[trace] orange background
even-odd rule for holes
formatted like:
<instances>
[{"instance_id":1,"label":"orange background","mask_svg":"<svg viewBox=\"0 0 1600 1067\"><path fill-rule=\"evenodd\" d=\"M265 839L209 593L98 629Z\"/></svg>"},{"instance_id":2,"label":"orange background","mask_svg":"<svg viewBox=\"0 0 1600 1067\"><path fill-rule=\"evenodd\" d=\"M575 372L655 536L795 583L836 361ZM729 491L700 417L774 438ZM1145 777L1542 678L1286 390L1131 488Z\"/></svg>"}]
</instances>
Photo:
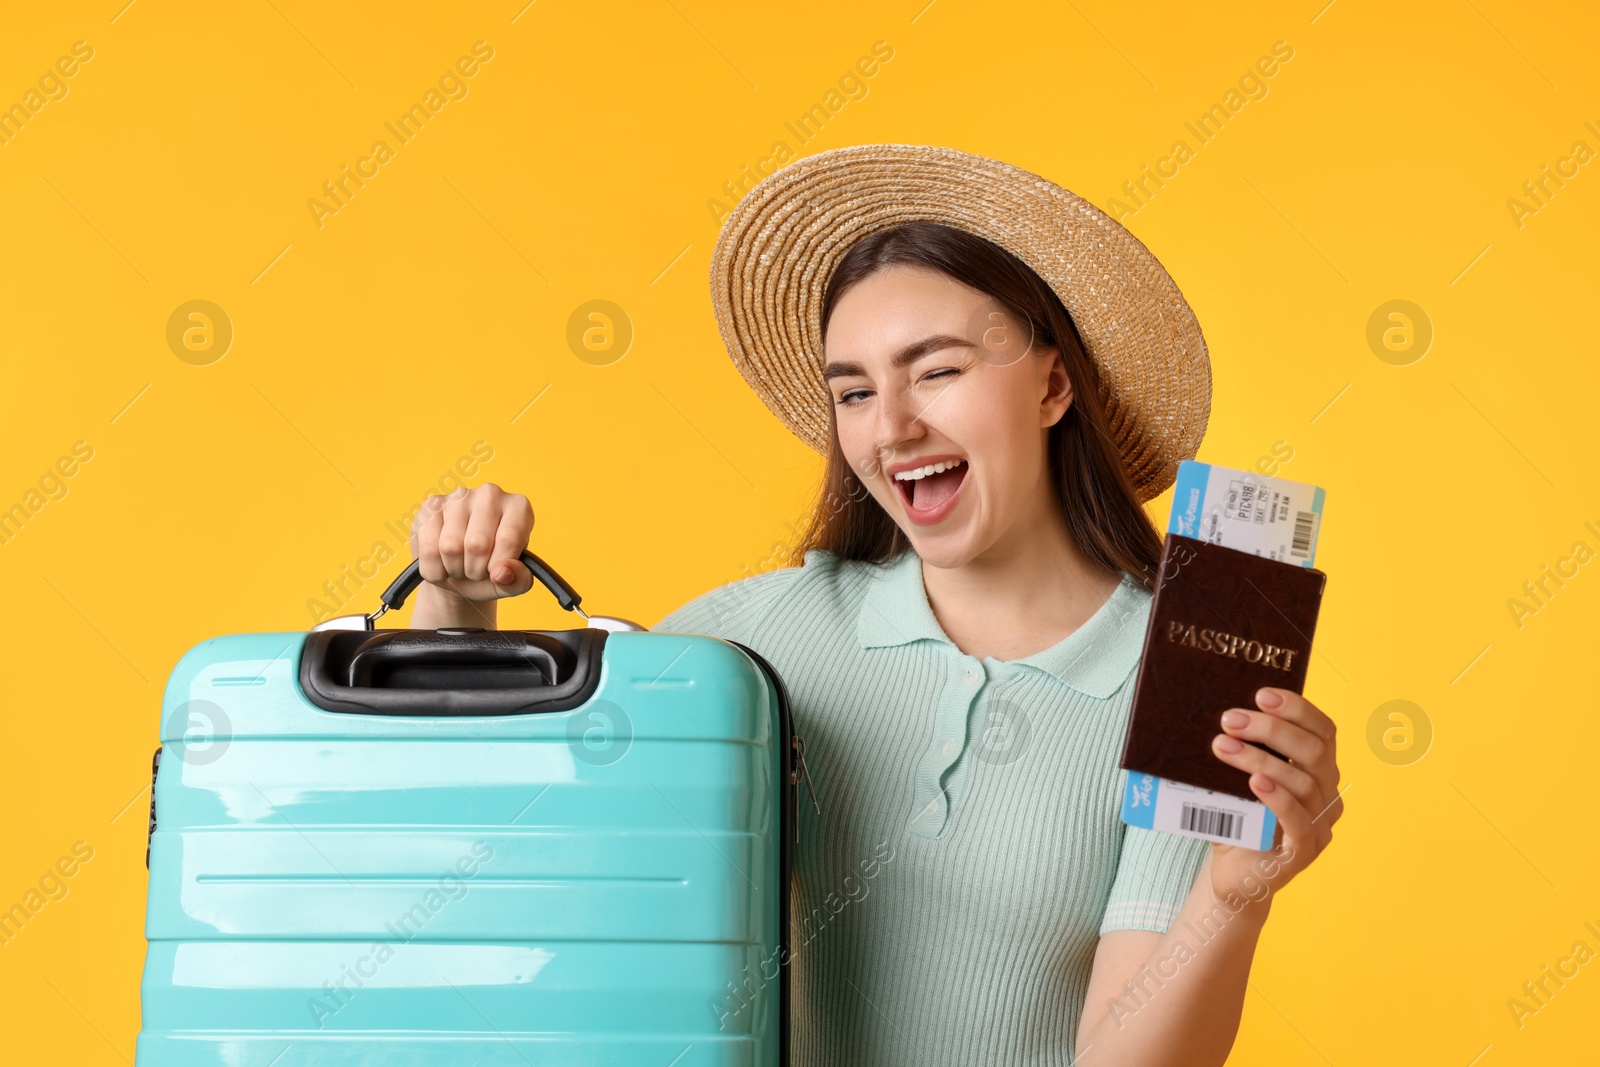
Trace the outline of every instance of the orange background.
<instances>
[{"instance_id":1,"label":"orange background","mask_svg":"<svg viewBox=\"0 0 1600 1067\"><path fill-rule=\"evenodd\" d=\"M794 155L868 141L945 144L1023 165L1107 207L1148 164L1172 175L1125 223L1165 261L1197 310L1212 352L1216 393L1202 459L1242 468L1274 455L1284 476L1325 486L1328 503L1318 562L1330 577L1308 694L1339 721L1347 811L1332 849L1278 901L1253 972L1234 1064L1534 1064L1592 1058L1600 966L1586 965L1520 1026L1506 1003L1581 942L1600 951L1600 867L1592 847L1593 676L1600 500L1592 454L1594 249L1600 177L1572 148L1600 149L1594 11L1576 4L1472 2L1186 5L823 2L781 6L678 0L608 4L332 5L283 0L222 5L112 0L14 10L0 39L0 103L41 101L0 144L0 193L8 207L0 292L4 368L0 508L25 508L0 544L10 708L0 909L22 901L80 840L93 854L0 950L0 992L16 1062L115 1063L132 1057L143 949L145 814L161 687L182 652L216 633L307 628L324 587L384 547L405 556L395 524L481 441L493 451L471 476L530 494L540 517L534 545L585 594L585 606L650 622L697 593L770 564L808 508L820 462L767 413L725 358L706 292L718 197L783 140ZM307 207L481 40L494 54L334 214ZM220 307L234 334L225 354L169 347L168 319L194 299ZM1368 740L1372 715L1389 700L1411 701L1434 736L1422 759ZM1433 332L1427 351L1369 346L1368 320L1390 300L1411 301ZM633 334L625 353L568 344L573 312L594 299L614 303ZM1185 129L1233 90L1278 41L1293 51L1206 144ZM505 605L505 626L564 625L547 597ZM1518 617L1509 603L1549 565L1569 574ZM349 599L363 611L404 562L392 557ZM804 145L787 126L816 104L828 119ZM870 77L844 78L878 41L893 53ZM1534 204L1523 189L1550 165L1569 174ZM81 40L93 54L57 83L46 75ZM79 441L93 454L58 481L48 475ZM1181 138L1194 150L1175 172L1159 162Z\"/></svg>"}]
</instances>

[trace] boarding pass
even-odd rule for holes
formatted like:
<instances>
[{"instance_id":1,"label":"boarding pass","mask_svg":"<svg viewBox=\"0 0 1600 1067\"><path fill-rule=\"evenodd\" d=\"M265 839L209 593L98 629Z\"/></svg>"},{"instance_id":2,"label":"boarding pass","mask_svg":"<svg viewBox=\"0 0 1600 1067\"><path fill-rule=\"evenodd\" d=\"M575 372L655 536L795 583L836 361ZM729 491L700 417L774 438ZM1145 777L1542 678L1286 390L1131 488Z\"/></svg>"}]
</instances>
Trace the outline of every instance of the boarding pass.
<instances>
[{"instance_id":1,"label":"boarding pass","mask_svg":"<svg viewBox=\"0 0 1600 1067\"><path fill-rule=\"evenodd\" d=\"M1168 532L1308 568L1312 567L1325 493L1320 487L1194 461L1183 461L1178 472Z\"/></svg>"}]
</instances>

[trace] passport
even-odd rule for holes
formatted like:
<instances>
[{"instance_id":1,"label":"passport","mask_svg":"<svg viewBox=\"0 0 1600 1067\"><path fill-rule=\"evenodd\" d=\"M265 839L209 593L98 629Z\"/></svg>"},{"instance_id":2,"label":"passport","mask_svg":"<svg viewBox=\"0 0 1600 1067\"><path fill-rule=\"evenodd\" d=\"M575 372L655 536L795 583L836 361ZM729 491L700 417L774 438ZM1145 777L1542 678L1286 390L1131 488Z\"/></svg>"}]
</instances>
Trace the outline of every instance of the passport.
<instances>
[{"instance_id":1,"label":"passport","mask_svg":"<svg viewBox=\"0 0 1600 1067\"><path fill-rule=\"evenodd\" d=\"M1255 692L1265 685L1301 693L1305 682L1326 574L1313 568L1225 547L1218 543L1168 532L1163 548L1120 766L1130 772L1130 789L1141 775L1254 801L1246 772L1222 762L1212 752L1211 741L1221 730L1221 714L1232 706L1256 711Z\"/></svg>"}]
</instances>

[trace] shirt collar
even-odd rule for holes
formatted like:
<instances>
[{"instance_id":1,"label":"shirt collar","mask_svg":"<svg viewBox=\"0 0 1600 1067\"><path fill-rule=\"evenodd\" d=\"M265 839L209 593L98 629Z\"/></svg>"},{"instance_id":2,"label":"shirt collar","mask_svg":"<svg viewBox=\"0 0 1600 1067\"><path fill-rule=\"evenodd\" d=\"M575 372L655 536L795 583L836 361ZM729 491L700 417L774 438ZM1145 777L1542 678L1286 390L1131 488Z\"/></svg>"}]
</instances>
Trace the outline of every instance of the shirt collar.
<instances>
[{"instance_id":1,"label":"shirt collar","mask_svg":"<svg viewBox=\"0 0 1600 1067\"><path fill-rule=\"evenodd\" d=\"M1104 604L1086 622L1059 643L1023 659L1002 662L986 656L986 662L999 666L1013 664L1044 671L1078 692L1101 700L1109 697L1120 688L1139 661L1152 597L1124 571L1121 581ZM908 550L880 568L868 587L857 617L857 640L862 648L899 646L920 640L936 641L955 654L961 654L939 625L927 599L919 556Z\"/></svg>"}]
</instances>

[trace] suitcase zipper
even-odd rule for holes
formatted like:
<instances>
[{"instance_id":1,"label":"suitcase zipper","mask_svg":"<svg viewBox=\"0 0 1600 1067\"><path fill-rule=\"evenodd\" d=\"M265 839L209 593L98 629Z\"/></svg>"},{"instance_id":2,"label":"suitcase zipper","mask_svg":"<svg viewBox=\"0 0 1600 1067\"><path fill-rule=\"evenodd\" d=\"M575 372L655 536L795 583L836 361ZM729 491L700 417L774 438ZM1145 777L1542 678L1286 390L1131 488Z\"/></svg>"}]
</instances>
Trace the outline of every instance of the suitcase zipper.
<instances>
[{"instance_id":1,"label":"suitcase zipper","mask_svg":"<svg viewBox=\"0 0 1600 1067\"><path fill-rule=\"evenodd\" d=\"M799 734L791 734L790 742L792 753L790 776L793 793L793 801L791 808L794 814L794 843L799 844L799 787L802 775L809 793L815 813L820 815L820 810L811 776L805 761L805 742Z\"/></svg>"},{"instance_id":2,"label":"suitcase zipper","mask_svg":"<svg viewBox=\"0 0 1600 1067\"><path fill-rule=\"evenodd\" d=\"M153 834L157 827L156 796L155 791L162 751L162 746L158 745L154 752L152 759L152 774L149 823L147 835L146 868L150 868L151 851L153 840Z\"/></svg>"}]
</instances>

